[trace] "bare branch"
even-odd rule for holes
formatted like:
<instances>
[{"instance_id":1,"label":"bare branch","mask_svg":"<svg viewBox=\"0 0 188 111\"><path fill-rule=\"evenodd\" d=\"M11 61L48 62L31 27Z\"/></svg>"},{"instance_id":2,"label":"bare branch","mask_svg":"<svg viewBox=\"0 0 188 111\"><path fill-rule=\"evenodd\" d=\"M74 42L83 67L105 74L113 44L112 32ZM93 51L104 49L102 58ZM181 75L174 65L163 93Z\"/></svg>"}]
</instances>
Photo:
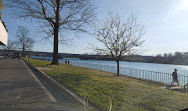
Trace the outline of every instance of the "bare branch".
<instances>
[{"instance_id":1,"label":"bare branch","mask_svg":"<svg viewBox=\"0 0 188 111\"><path fill-rule=\"evenodd\" d=\"M15 43L16 43L18 49L22 49L22 50L24 54L24 51L32 50L34 43L35 42L33 38L29 37L29 31L26 27L20 26L19 25L16 35L17 39Z\"/></svg>"},{"instance_id":2,"label":"bare branch","mask_svg":"<svg viewBox=\"0 0 188 111\"><path fill-rule=\"evenodd\" d=\"M102 53L111 55L113 59L117 62L118 66L116 67L119 67L119 61L120 61L122 56L124 55L128 55L137 52L136 48L141 46L143 43L142 37L143 37L145 33L144 30L144 26L140 23L138 22L136 17L133 15L129 17L123 22L122 21L119 15L117 15L114 17L113 18L110 14L110 18L109 16L104 23L105 24L101 27L96 28L95 31L94 35L96 35L96 40L97 40L105 47L102 47L92 46L94 51ZM119 74L118 72L117 74Z\"/></svg>"},{"instance_id":3,"label":"bare branch","mask_svg":"<svg viewBox=\"0 0 188 111\"><path fill-rule=\"evenodd\" d=\"M7 0L8 2L7 6L9 6L9 8L13 9L14 15L17 15L17 17L26 18L33 18L39 20L40 25L41 24L45 24L46 25L42 25L42 29L47 36L53 36L54 40L54 49L53 58L54 64L58 64L58 55L57 57L58 51L58 45L59 41L60 41L59 37L59 33L61 32L70 31L77 33L78 32L87 32L88 30L88 26L92 23L93 23L95 16L94 9L95 9L93 5L91 4L90 0ZM65 43L66 42L59 42L61 43ZM66 36L65 33L64 36Z\"/></svg>"}]
</instances>

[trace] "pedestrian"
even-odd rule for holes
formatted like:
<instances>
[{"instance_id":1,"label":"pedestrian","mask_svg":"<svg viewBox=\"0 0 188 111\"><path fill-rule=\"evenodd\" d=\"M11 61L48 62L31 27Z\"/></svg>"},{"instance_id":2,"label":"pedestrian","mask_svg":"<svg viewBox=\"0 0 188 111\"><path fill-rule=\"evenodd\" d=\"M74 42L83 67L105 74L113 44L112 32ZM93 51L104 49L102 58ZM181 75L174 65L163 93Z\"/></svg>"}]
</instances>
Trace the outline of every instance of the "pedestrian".
<instances>
[{"instance_id":1,"label":"pedestrian","mask_svg":"<svg viewBox=\"0 0 188 111\"><path fill-rule=\"evenodd\" d=\"M174 82L176 82L179 87L178 79L177 70L178 69L174 69L174 72L172 74L173 80L171 84L171 87Z\"/></svg>"},{"instance_id":2,"label":"pedestrian","mask_svg":"<svg viewBox=\"0 0 188 111\"><path fill-rule=\"evenodd\" d=\"M67 63L69 64L70 63L68 59Z\"/></svg>"},{"instance_id":3,"label":"pedestrian","mask_svg":"<svg viewBox=\"0 0 188 111\"><path fill-rule=\"evenodd\" d=\"M186 87L188 91L188 83L184 85L184 89L186 89Z\"/></svg>"},{"instance_id":4,"label":"pedestrian","mask_svg":"<svg viewBox=\"0 0 188 111\"><path fill-rule=\"evenodd\" d=\"M67 64L67 60L65 60L65 64Z\"/></svg>"}]
</instances>

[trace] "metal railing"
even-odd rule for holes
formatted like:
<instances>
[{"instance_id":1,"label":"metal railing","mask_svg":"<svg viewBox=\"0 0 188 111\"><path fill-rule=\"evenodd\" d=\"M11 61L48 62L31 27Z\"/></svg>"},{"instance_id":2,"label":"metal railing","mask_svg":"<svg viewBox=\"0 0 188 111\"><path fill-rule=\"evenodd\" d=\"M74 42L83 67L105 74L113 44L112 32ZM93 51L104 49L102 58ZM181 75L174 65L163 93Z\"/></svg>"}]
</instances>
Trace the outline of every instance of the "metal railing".
<instances>
[{"instance_id":1,"label":"metal railing","mask_svg":"<svg viewBox=\"0 0 188 111\"><path fill-rule=\"evenodd\" d=\"M120 74L123 75L124 75L137 78L149 80L157 82L167 83L168 84L172 82L172 74L168 73L159 72L143 70L127 68L124 68L120 67ZM94 64L78 62L70 62L70 64L75 66L88 68L93 69L99 70L107 72L116 73L117 71L117 67L113 66L103 65L98 64ZM182 75L178 75L178 80L180 85L183 86L188 83L188 76Z\"/></svg>"},{"instance_id":2,"label":"metal railing","mask_svg":"<svg viewBox=\"0 0 188 111\"><path fill-rule=\"evenodd\" d=\"M172 82L172 74L168 73L159 72L143 70L127 68L120 67L119 70L120 68L120 74L123 75L124 75L137 78L149 80L157 82L167 83L168 84ZM99 70L107 72L115 73L117 72L117 68L116 66L112 66L96 64L87 63L77 62L72 62L71 60L70 64L76 66L88 68L93 69ZM188 83L188 76L182 75L178 75L178 80L180 85L183 86ZM45 58L37 57L32 57L32 58L44 60L50 61L53 59L51 58L47 58L43 57Z\"/></svg>"}]
</instances>

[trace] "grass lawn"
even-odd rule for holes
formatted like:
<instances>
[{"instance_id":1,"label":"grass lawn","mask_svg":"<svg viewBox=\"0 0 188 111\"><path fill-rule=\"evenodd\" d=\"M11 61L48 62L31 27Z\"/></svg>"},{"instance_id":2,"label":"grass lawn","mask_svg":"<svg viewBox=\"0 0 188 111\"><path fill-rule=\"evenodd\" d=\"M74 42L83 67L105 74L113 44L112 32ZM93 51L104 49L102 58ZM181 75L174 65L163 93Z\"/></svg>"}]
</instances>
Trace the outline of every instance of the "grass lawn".
<instances>
[{"instance_id":1,"label":"grass lawn","mask_svg":"<svg viewBox=\"0 0 188 111\"><path fill-rule=\"evenodd\" d=\"M24 58L28 61L35 66L39 67L48 67L53 70L43 70L44 72L52 77L74 92L78 94L83 97L89 94L89 101L99 109L103 111L108 111L110 103L110 100L112 100L112 111L174 111L186 108L188 108L188 94L184 94L179 92L172 91L160 88L161 85L149 82L138 80L133 78L125 77L127 76L114 77L114 74L91 69L84 68L68 65L61 64L59 65L47 65L51 62L39 60L27 58Z\"/></svg>"}]
</instances>

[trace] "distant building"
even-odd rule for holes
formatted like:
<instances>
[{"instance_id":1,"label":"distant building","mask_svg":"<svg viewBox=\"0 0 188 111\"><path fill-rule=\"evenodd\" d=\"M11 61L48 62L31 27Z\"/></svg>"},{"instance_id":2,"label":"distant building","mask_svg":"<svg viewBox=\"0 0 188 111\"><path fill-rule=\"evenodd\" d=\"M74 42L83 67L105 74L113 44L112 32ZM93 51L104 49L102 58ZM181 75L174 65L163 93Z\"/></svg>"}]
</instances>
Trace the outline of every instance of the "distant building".
<instances>
[{"instance_id":1,"label":"distant building","mask_svg":"<svg viewBox=\"0 0 188 111\"><path fill-rule=\"evenodd\" d=\"M0 19L0 45L7 45L8 43L8 30L7 32L5 25L4 24Z\"/></svg>"}]
</instances>

